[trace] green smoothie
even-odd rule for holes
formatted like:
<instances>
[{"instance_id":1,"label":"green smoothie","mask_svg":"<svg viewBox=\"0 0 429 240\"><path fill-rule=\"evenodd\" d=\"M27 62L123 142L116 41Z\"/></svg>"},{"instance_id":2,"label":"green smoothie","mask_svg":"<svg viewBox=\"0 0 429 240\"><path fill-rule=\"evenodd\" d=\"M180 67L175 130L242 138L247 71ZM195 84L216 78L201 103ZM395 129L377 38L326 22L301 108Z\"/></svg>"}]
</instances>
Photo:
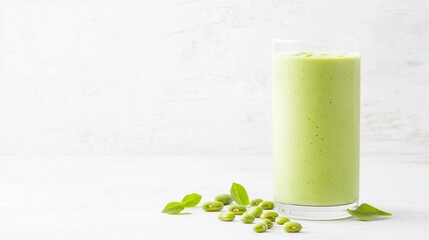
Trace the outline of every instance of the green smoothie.
<instances>
[{"instance_id":1,"label":"green smoothie","mask_svg":"<svg viewBox=\"0 0 429 240\"><path fill-rule=\"evenodd\" d=\"M352 53L311 53L277 53L273 55L273 149L275 184L275 200L280 203L298 205L321 206L332 206L353 203L358 200L359 188L359 160L360 104L360 56Z\"/></svg>"}]
</instances>

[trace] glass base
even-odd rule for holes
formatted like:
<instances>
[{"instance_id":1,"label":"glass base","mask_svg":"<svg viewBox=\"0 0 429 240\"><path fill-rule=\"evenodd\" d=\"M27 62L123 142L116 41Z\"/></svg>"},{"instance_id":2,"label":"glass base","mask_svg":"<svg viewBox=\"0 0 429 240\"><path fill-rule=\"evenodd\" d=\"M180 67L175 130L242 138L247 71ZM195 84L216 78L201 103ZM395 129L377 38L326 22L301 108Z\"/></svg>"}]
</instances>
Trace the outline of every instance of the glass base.
<instances>
[{"instance_id":1,"label":"glass base","mask_svg":"<svg viewBox=\"0 0 429 240\"><path fill-rule=\"evenodd\" d=\"M350 215L347 211L347 209L354 209L358 206L358 202L351 203L351 204L331 206L307 206L286 204L278 202L275 202L275 207L278 213L285 216L289 218L307 220L331 220L342 219L350 217Z\"/></svg>"}]
</instances>

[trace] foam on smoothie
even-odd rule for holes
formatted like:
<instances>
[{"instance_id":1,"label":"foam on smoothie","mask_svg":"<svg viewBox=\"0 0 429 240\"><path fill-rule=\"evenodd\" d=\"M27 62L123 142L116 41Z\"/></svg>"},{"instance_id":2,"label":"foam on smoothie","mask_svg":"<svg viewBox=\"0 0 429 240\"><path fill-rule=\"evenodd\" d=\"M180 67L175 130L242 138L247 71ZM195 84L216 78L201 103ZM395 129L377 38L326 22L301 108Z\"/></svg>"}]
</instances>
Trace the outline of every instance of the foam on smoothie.
<instances>
[{"instance_id":1,"label":"foam on smoothie","mask_svg":"<svg viewBox=\"0 0 429 240\"><path fill-rule=\"evenodd\" d=\"M359 57L359 55L355 53L347 52L285 52L283 53L278 53L275 55L279 56L292 57L313 58L350 58Z\"/></svg>"}]
</instances>

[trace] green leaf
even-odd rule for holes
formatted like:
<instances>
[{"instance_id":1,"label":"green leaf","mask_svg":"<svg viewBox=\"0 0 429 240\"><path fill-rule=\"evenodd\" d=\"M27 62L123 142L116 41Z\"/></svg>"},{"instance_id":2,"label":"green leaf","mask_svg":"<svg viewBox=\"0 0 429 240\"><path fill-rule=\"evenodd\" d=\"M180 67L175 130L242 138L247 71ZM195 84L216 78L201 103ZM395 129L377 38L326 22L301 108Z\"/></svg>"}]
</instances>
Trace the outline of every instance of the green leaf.
<instances>
[{"instance_id":1,"label":"green leaf","mask_svg":"<svg viewBox=\"0 0 429 240\"><path fill-rule=\"evenodd\" d=\"M231 187L230 190L230 194L232 199L238 204L243 206L247 206L249 203L249 199L248 194L245 188L241 185L233 182Z\"/></svg>"},{"instance_id":2,"label":"green leaf","mask_svg":"<svg viewBox=\"0 0 429 240\"><path fill-rule=\"evenodd\" d=\"M191 207L195 207L198 204L200 203L202 196L196 193L192 193L187 195L182 199L181 203L187 208Z\"/></svg>"},{"instance_id":3,"label":"green leaf","mask_svg":"<svg viewBox=\"0 0 429 240\"><path fill-rule=\"evenodd\" d=\"M365 221L371 220L381 216L392 216L392 214L387 212L385 212L370 205L366 203L363 203L354 210L347 209L348 213L354 217Z\"/></svg>"},{"instance_id":4,"label":"green leaf","mask_svg":"<svg viewBox=\"0 0 429 240\"><path fill-rule=\"evenodd\" d=\"M182 203L178 202L171 202L167 204L163 210L162 213L174 214L178 214L182 211L183 211L185 207L184 206Z\"/></svg>"}]
</instances>

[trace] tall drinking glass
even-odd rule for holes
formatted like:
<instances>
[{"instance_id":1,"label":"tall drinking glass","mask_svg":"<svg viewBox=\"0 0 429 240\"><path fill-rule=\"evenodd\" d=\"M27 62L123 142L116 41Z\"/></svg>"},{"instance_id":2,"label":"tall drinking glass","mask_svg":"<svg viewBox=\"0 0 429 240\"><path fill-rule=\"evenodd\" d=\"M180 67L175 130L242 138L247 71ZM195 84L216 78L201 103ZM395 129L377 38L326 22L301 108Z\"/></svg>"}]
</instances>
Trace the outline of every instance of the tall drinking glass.
<instances>
[{"instance_id":1,"label":"tall drinking glass","mask_svg":"<svg viewBox=\"0 0 429 240\"><path fill-rule=\"evenodd\" d=\"M352 39L329 39L327 40L273 40L273 55L272 60L273 72L273 150L275 189L274 196L277 210L282 214L293 218L319 220L340 219L348 216L346 209L356 207L359 195L359 160L360 126L360 56L357 52L357 42Z\"/></svg>"}]
</instances>

